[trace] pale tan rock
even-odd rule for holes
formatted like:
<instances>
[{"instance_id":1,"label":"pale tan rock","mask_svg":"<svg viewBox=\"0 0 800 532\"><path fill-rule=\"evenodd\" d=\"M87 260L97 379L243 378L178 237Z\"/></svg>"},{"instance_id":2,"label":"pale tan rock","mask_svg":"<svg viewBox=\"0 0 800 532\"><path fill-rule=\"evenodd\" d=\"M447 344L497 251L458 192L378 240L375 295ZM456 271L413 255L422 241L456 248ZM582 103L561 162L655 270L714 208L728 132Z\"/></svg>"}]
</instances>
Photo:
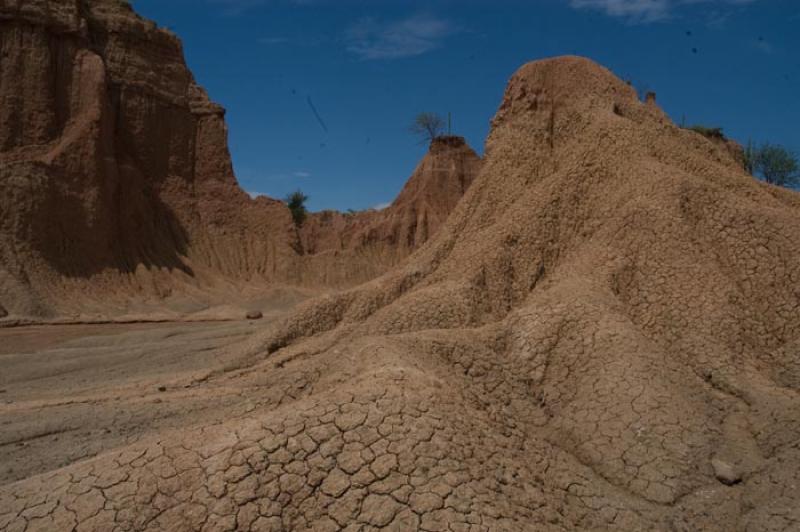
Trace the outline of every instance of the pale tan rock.
<instances>
[{"instance_id":1,"label":"pale tan rock","mask_svg":"<svg viewBox=\"0 0 800 532\"><path fill-rule=\"evenodd\" d=\"M742 478L741 473L737 471L736 467L728 462L715 458L711 462L716 478L722 483L728 485L733 485L741 482Z\"/></svg>"}]
</instances>

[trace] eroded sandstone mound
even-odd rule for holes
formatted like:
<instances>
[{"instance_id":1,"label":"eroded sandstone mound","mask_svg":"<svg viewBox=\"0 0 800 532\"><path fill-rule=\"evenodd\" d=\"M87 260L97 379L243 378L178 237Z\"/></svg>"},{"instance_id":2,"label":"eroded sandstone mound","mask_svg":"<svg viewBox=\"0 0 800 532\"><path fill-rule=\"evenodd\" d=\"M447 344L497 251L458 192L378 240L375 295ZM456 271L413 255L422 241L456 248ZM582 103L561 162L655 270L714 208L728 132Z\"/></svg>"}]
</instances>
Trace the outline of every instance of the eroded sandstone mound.
<instances>
[{"instance_id":1,"label":"eroded sandstone mound","mask_svg":"<svg viewBox=\"0 0 800 532\"><path fill-rule=\"evenodd\" d=\"M800 525L800 239L800 199L796 193L761 184L745 173L727 148L676 126L654 105L641 103L632 89L601 67L583 58L565 57L527 64L513 76L494 121L482 170L437 235L398 269L351 291L314 300L240 349L242 365L219 382L258 378L264 390L296 383L276 407L252 410L241 419L148 441L0 488L0 527L84 527L88 529L391 530L796 530Z\"/></svg>"},{"instance_id":2,"label":"eroded sandstone mound","mask_svg":"<svg viewBox=\"0 0 800 532\"><path fill-rule=\"evenodd\" d=\"M394 266L426 242L438 231L472 182L480 167L482 161L460 136L437 137L431 144L429 150L392 204L382 210L371 210L352 213L326 211L312 214L301 227L300 236L303 253L311 255L306 261L312 266L307 269L306 283L340 286L370 279Z\"/></svg>"}]
</instances>

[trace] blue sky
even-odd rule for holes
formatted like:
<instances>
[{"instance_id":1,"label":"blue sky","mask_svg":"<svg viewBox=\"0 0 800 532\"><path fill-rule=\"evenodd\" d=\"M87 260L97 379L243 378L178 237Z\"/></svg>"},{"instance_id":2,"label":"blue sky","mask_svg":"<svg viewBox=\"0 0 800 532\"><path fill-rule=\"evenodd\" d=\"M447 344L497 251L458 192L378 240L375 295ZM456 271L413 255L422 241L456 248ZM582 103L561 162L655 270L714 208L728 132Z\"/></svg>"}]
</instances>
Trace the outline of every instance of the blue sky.
<instances>
[{"instance_id":1,"label":"blue sky","mask_svg":"<svg viewBox=\"0 0 800 532\"><path fill-rule=\"evenodd\" d=\"M408 133L408 125L418 112L430 111L453 115L453 133L464 135L479 154L509 77L525 62L554 55L577 54L592 58L639 87L657 91L659 104L678 122L719 126L738 141L772 141L800 152L800 2L789 0L450 0L419 2L408 0L132 0L137 12L176 32L183 41L188 64L214 101L226 106L230 146L238 179L244 190L280 198L299 187L310 196L309 208L364 209L391 202L427 149Z\"/></svg>"}]
</instances>

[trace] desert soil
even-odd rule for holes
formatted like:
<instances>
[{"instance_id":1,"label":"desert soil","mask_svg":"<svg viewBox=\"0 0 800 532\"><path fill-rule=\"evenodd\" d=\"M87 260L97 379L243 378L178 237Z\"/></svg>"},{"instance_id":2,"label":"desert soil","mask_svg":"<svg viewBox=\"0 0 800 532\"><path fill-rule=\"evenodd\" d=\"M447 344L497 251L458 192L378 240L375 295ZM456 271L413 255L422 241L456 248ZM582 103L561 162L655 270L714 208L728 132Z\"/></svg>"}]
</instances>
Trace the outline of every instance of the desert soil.
<instances>
[{"instance_id":1,"label":"desert soil","mask_svg":"<svg viewBox=\"0 0 800 532\"><path fill-rule=\"evenodd\" d=\"M230 347L248 339L262 322L238 321L233 322L161 323L85 325L52 325L0 329L0 438L0 485L52 470L95 455L105 450L138 441L161 430L185 427L200 422L214 424L240 415L255 406L246 387L232 387L224 380L207 380L212 373L236 362L230 355Z\"/></svg>"}]
</instances>

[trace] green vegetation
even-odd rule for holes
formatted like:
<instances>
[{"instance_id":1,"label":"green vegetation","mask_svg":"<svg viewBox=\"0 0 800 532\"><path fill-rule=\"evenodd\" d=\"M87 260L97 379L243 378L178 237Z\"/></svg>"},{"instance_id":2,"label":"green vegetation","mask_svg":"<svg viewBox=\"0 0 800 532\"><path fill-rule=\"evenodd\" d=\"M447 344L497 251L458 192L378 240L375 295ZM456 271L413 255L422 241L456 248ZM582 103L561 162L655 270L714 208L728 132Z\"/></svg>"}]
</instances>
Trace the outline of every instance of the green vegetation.
<instances>
[{"instance_id":1,"label":"green vegetation","mask_svg":"<svg viewBox=\"0 0 800 532\"><path fill-rule=\"evenodd\" d=\"M308 212L305 206L305 202L310 198L299 189L285 197L285 201L288 207L291 212L294 223L298 227L302 226L307 216Z\"/></svg>"},{"instance_id":2,"label":"green vegetation","mask_svg":"<svg viewBox=\"0 0 800 532\"><path fill-rule=\"evenodd\" d=\"M758 155L759 150L752 140L748 140L747 144L743 150L744 162L745 170L752 175L754 175L756 171L756 162Z\"/></svg>"},{"instance_id":3,"label":"green vegetation","mask_svg":"<svg viewBox=\"0 0 800 532\"><path fill-rule=\"evenodd\" d=\"M442 135L445 125L444 119L436 113L424 112L416 116L409 129L415 136L420 137L422 141L432 141Z\"/></svg>"},{"instance_id":4,"label":"green vegetation","mask_svg":"<svg viewBox=\"0 0 800 532\"><path fill-rule=\"evenodd\" d=\"M769 142L757 145L750 140L743 149L744 167L751 175L758 177L771 184L786 187L793 187L800 186L800 161L795 153L782 146L769 143ZM714 140L727 140L721 127L709 127L701 125L694 125L686 128Z\"/></svg>"},{"instance_id":5,"label":"green vegetation","mask_svg":"<svg viewBox=\"0 0 800 532\"><path fill-rule=\"evenodd\" d=\"M701 125L694 125L686 128L700 134L710 139L722 140L726 140L726 138L721 127L709 127Z\"/></svg>"},{"instance_id":6,"label":"green vegetation","mask_svg":"<svg viewBox=\"0 0 800 532\"><path fill-rule=\"evenodd\" d=\"M745 166L750 173L761 178L768 183L780 186L789 187L800 185L800 166L797 155L782 146L766 143L757 147L750 141L744 151L745 157Z\"/></svg>"}]
</instances>

